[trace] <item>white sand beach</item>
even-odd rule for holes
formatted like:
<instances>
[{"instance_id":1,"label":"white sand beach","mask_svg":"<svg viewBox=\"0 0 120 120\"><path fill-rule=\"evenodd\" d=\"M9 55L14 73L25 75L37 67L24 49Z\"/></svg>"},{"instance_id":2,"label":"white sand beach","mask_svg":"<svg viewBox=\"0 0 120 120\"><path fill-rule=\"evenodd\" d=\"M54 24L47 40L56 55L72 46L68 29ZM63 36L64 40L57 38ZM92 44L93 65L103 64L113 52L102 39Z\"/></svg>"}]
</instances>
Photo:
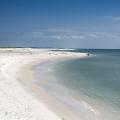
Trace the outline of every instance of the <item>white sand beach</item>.
<instances>
[{"instance_id":1,"label":"white sand beach","mask_svg":"<svg viewBox=\"0 0 120 120\"><path fill-rule=\"evenodd\" d=\"M34 65L38 63L41 63L47 60L68 59L77 58L77 57L81 58L86 56L88 54L82 53L77 53L58 51L60 52L50 51L47 49L41 49L21 48L1 48L0 51L0 120L67 120L62 117L63 116L58 115L55 111L51 110L48 105L43 102L32 94L25 89L24 90L25 86L22 86L19 81L27 82L28 83L32 76L32 72L30 68ZM25 72L28 68L30 73L29 75L25 74ZM30 92L34 92L34 90Z\"/></svg>"}]
</instances>

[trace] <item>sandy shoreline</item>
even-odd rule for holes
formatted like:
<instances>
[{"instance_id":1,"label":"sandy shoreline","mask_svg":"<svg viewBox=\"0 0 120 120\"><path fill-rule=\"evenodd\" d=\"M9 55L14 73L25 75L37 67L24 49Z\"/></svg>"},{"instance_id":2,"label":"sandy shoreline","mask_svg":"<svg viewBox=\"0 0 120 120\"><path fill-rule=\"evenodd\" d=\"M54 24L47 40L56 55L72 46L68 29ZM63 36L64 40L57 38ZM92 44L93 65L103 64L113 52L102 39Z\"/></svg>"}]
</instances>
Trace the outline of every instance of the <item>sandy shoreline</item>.
<instances>
[{"instance_id":1,"label":"sandy shoreline","mask_svg":"<svg viewBox=\"0 0 120 120\"><path fill-rule=\"evenodd\" d=\"M24 120L30 119L28 120L60 120L64 118L65 116L65 120L69 117L66 116L69 116L71 118L76 118L71 112L64 109L60 103L59 104L50 97L49 95L45 94L45 92L37 86L34 84L32 84L33 77L34 73L31 69L33 65L44 62L44 61L71 58L79 57L81 58L86 56L87 55L83 53L78 54L66 52L58 52L50 51L43 49L35 49L25 48L27 49L21 48L17 49L13 48L15 49L0 49L0 76L0 119L3 120L17 120L21 119ZM56 114L56 113L53 109L53 112L47 104L55 102L54 104L57 104L59 105L57 106L61 108L62 112L55 110L61 114ZM38 93L38 88L42 92ZM20 82L24 84L25 85L20 84L18 83ZM38 96L38 98L36 97L34 96Z\"/></svg>"}]
</instances>

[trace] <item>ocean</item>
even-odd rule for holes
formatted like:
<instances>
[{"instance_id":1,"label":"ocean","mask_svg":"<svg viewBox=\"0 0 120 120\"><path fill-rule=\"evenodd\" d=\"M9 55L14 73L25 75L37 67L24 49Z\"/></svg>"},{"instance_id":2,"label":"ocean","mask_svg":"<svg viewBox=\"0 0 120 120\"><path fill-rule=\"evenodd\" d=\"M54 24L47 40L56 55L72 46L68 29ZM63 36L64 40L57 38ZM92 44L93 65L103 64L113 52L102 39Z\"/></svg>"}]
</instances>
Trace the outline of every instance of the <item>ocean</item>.
<instances>
[{"instance_id":1,"label":"ocean","mask_svg":"<svg viewBox=\"0 0 120 120\"><path fill-rule=\"evenodd\" d=\"M73 50L69 50L72 52L81 52L90 53L90 56L80 59L75 59L58 62L50 63L45 62L42 68L41 66L41 65L35 67L36 71L41 71L42 70L47 79L46 80L45 84L43 84L44 87L49 93L60 101L73 111L74 111L79 115L81 119L86 120L120 120L120 50L104 49L77 49Z\"/></svg>"}]
</instances>

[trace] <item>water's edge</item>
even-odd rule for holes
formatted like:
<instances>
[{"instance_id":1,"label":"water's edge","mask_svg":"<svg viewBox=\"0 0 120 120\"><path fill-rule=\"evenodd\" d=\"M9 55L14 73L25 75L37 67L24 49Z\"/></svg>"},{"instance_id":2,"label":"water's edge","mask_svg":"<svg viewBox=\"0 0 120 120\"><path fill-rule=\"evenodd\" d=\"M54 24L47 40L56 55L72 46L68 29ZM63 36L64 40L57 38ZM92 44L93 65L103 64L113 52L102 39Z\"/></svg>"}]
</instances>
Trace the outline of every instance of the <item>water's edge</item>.
<instances>
[{"instance_id":1,"label":"water's edge","mask_svg":"<svg viewBox=\"0 0 120 120\"><path fill-rule=\"evenodd\" d=\"M87 120L89 119L94 120L99 119L96 117L100 114L95 110L96 109L88 104L88 103L76 96L74 96L70 93L69 89L68 89L60 83L59 82L57 79L55 74L53 70L55 65L59 63L64 62L70 61L70 58L68 61L68 59L66 60L62 60L49 62L45 62L41 64L35 65L33 68L35 72L36 70L36 80L35 82L41 86L42 84L42 87L45 91L56 99L63 104L70 110L76 113L79 117L80 118L83 120ZM41 77L43 77L45 81L41 81L41 79L39 79L39 77L43 78Z\"/></svg>"}]
</instances>

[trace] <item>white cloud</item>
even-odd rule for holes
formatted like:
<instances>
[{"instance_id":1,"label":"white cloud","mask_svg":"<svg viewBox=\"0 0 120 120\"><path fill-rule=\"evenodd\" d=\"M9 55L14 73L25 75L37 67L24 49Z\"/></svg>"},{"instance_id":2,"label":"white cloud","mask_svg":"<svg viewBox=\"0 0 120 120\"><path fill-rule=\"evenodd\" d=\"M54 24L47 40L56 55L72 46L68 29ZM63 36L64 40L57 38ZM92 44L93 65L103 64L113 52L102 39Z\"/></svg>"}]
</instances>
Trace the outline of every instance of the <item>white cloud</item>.
<instances>
[{"instance_id":1,"label":"white cloud","mask_svg":"<svg viewBox=\"0 0 120 120\"><path fill-rule=\"evenodd\" d=\"M120 22L120 16L104 16L104 18L110 19L115 22Z\"/></svg>"},{"instance_id":2,"label":"white cloud","mask_svg":"<svg viewBox=\"0 0 120 120\"><path fill-rule=\"evenodd\" d=\"M43 38L56 39L60 39L58 40L63 39L84 39L87 37L81 34L76 34L72 33L72 30L68 29L49 29L47 30L42 31L42 30L39 32L40 31L36 32L32 32L32 34L31 34L33 38Z\"/></svg>"},{"instance_id":3,"label":"white cloud","mask_svg":"<svg viewBox=\"0 0 120 120\"><path fill-rule=\"evenodd\" d=\"M112 19L116 21L120 21L120 16L116 17L112 17Z\"/></svg>"},{"instance_id":4,"label":"white cloud","mask_svg":"<svg viewBox=\"0 0 120 120\"><path fill-rule=\"evenodd\" d=\"M120 39L120 33L116 32L96 32L93 34L97 35L98 38L102 38L111 39Z\"/></svg>"},{"instance_id":5,"label":"white cloud","mask_svg":"<svg viewBox=\"0 0 120 120\"><path fill-rule=\"evenodd\" d=\"M54 32L72 32L72 29L57 29L53 28L55 29L47 29L47 31Z\"/></svg>"},{"instance_id":6,"label":"white cloud","mask_svg":"<svg viewBox=\"0 0 120 120\"><path fill-rule=\"evenodd\" d=\"M32 32L31 36L35 39L49 39L64 40L87 40L92 39L90 40L94 39L98 40L96 39L120 39L120 33L110 32L85 32L75 31L71 30L74 32L72 32L66 29L66 31L63 30L63 32L61 28L60 30L58 29L53 29L55 30L48 29L50 30L46 30L42 31L43 30L36 32Z\"/></svg>"}]
</instances>

